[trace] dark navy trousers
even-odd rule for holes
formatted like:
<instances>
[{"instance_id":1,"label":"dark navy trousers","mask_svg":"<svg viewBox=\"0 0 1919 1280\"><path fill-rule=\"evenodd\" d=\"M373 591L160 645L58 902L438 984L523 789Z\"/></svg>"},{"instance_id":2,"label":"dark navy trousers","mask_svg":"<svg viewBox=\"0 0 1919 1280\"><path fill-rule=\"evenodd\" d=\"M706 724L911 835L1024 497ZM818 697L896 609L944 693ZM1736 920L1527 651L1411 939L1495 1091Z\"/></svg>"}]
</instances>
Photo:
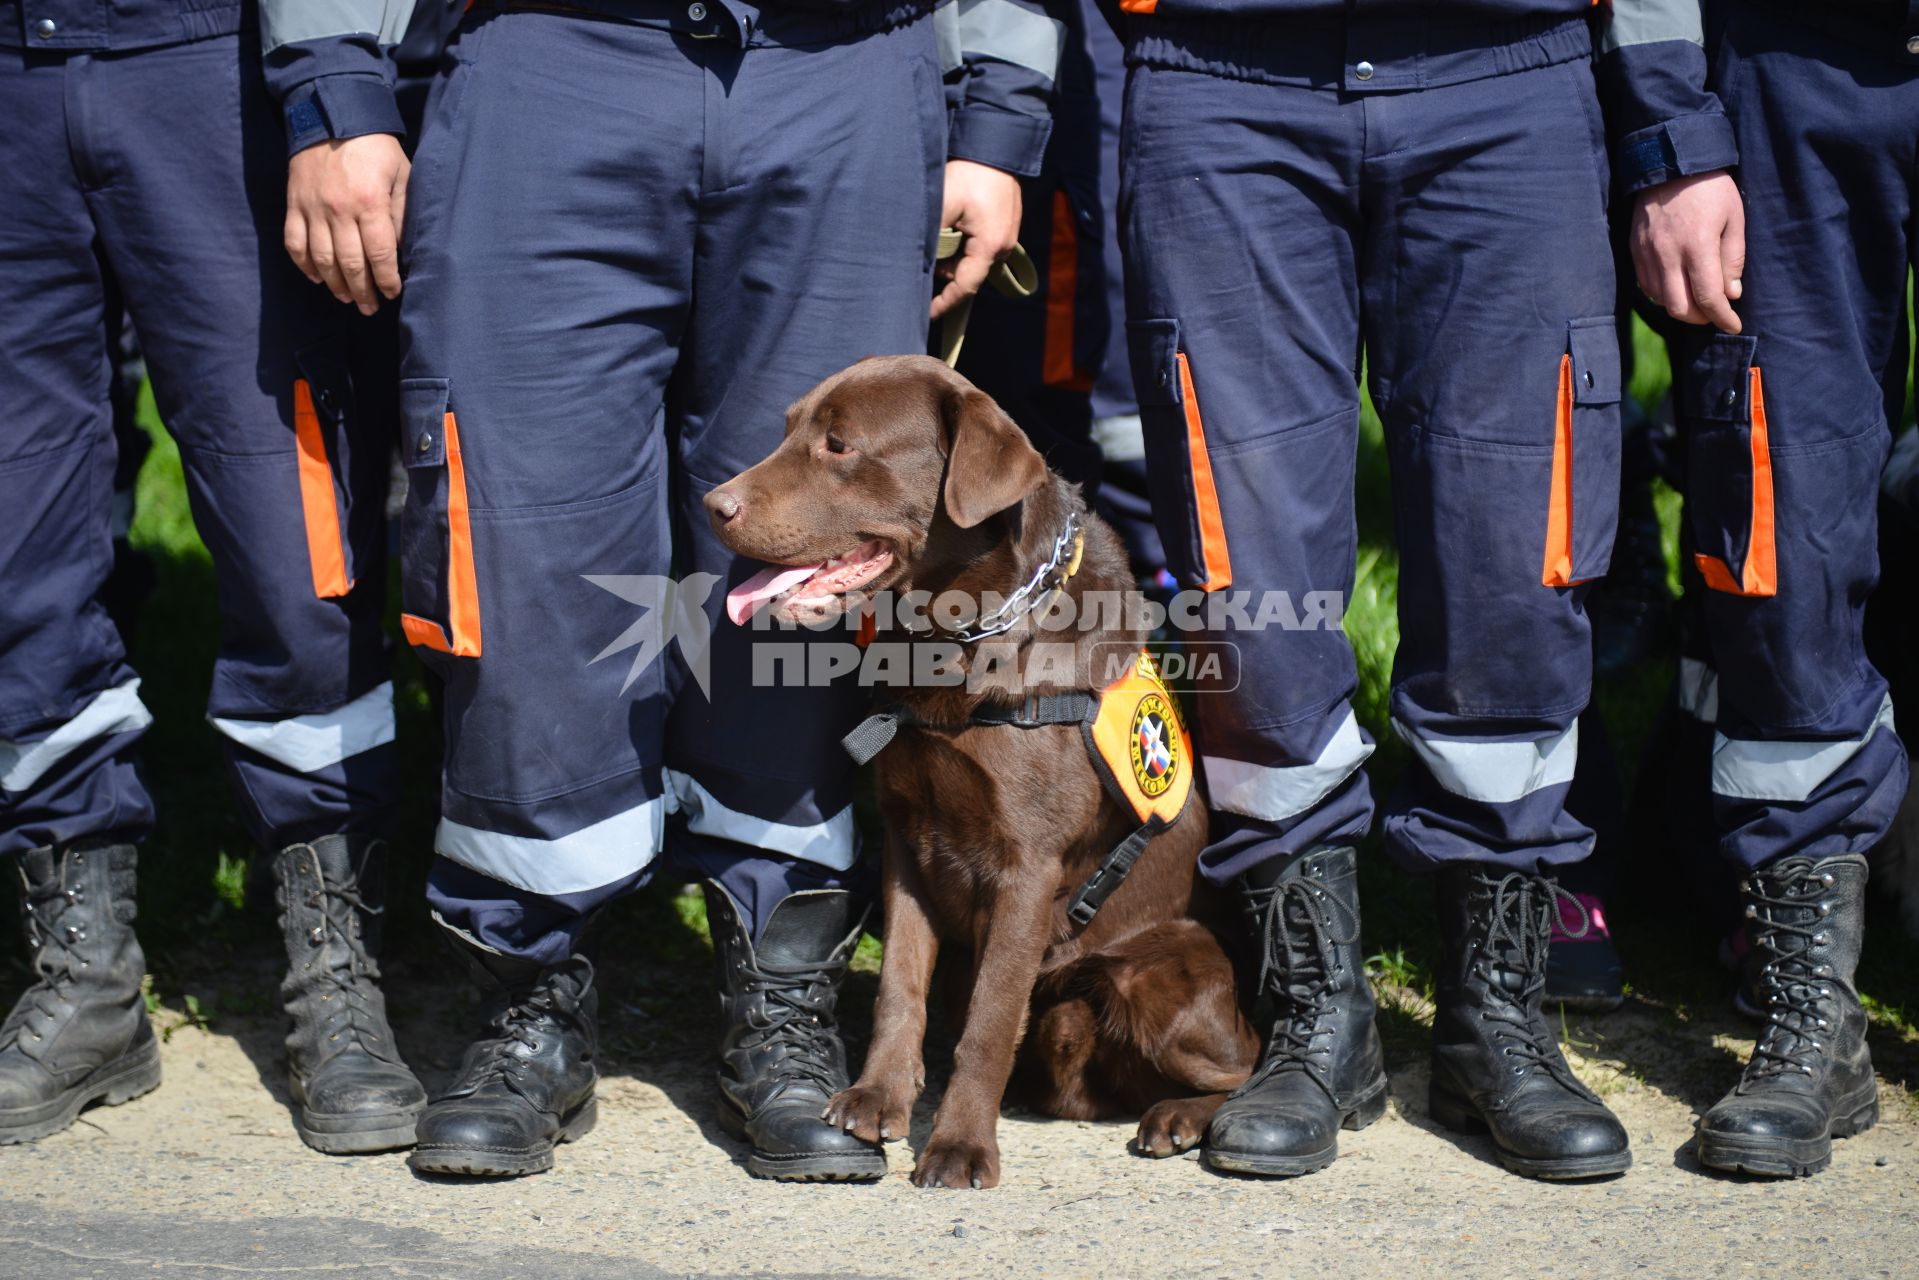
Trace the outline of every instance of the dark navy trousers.
<instances>
[{"instance_id":1,"label":"dark navy trousers","mask_svg":"<svg viewBox=\"0 0 1919 1280\"><path fill-rule=\"evenodd\" d=\"M1693 329L1673 340L1675 405L1685 444L1688 533L1701 592L1702 642L1681 669L1679 705L1714 729L1710 777L1722 854L1753 868L1786 856L1864 853L1885 834L1907 786L1908 759L1895 731L1887 684L1866 657L1861 633L1866 602L1877 580L1876 497L1910 370L1906 290L1919 233L1919 81L1894 34L1851 40L1767 6L1721 5L1711 78L1737 134L1748 243L1738 337Z\"/></svg>"},{"instance_id":2,"label":"dark navy trousers","mask_svg":"<svg viewBox=\"0 0 1919 1280\"><path fill-rule=\"evenodd\" d=\"M251 830L269 848L332 831L376 829L394 800L393 713L381 609L384 580L382 517L392 417L378 401L359 402L348 371L348 312L296 273L280 246L286 176L280 116L263 88L252 38L231 35L116 54L0 51L0 425L0 854L106 833L137 837L153 816L129 753L149 719L118 636L98 598L112 558L111 300L118 293L140 334L161 416L181 446L195 521L217 569L222 631L209 702Z\"/></svg>"},{"instance_id":3,"label":"dark navy trousers","mask_svg":"<svg viewBox=\"0 0 1919 1280\"><path fill-rule=\"evenodd\" d=\"M1617 509L1620 385L1603 134L1584 27L1553 28L1487 53L1483 78L1375 93L1352 82L1339 33L1242 31L1225 68L1217 30L1182 53L1185 30L1174 20L1140 21L1155 37L1134 49L1123 124L1121 211L1133 380L1142 413L1153 501L1170 568L1184 587L1243 600L1246 612L1194 638L1238 647L1237 686L1195 694L1196 732L1217 823L1201 869L1220 883L1265 859L1359 838L1373 815L1362 764L1373 748L1354 717L1355 661L1337 618L1355 578L1354 471L1362 368L1387 433L1400 553L1398 650L1389 709L1414 758L1384 820L1388 851L1411 868L1469 860L1531 871L1583 858L1592 832L1564 811L1592 669L1581 584L1606 572ZM1335 602L1324 626L1303 605L1314 595ZM1288 602L1258 627L1261 602L1281 591ZM1379 82L1408 81L1383 62Z\"/></svg>"},{"instance_id":4,"label":"dark navy trousers","mask_svg":"<svg viewBox=\"0 0 1919 1280\"><path fill-rule=\"evenodd\" d=\"M430 901L444 923L498 949L548 961L566 954L590 909L640 882L662 852L726 880L759 919L792 884L832 882L856 863L852 767L837 741L859 716L859 688L755 686L751 647L769 636L731 625L718 612L725 591L760 567L737 562L711 535L701 499L778 444L787 407L821 378L867 355L923 351L945 143L942 91L930 21L862 35L833 30L826 18L771 15L744 40L546 11L474 12L430 107L413 173L404 251L402 426L409 485L402 543L407 636L446 682L447 757ZM678 608L703 620L649 653L660 615ZM704 678L686 637L709 634Z\"/></svg>"}]
</instances>

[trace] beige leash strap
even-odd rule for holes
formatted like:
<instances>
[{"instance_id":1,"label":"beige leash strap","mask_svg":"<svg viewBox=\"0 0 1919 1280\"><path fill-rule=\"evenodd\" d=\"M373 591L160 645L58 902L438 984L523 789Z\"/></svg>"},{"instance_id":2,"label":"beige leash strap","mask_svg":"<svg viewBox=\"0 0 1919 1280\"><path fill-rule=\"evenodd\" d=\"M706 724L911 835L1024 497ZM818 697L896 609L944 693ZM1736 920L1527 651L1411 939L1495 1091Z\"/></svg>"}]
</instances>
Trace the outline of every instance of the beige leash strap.
<instances>
[{"instance_id":1,"label":"beige leash strap","mask_svg":"<svg viewBox=\"0 0 1919 1280\"><path fill-rule=\"evenodd\" d=\"M994 265L985 283L1004 296L1016 298L1030 297L1036 292L1039 283L1036 269L1030 257L1021 245L1015 244L1006 257ZM975 298L969 297L946 314L942 321L939 342L939 357L950 367L956 367L963 345ZM939 233L937 259L943 261L959 255L965 234L954 228L944 228Z\"/></svg>"}]
</instances>

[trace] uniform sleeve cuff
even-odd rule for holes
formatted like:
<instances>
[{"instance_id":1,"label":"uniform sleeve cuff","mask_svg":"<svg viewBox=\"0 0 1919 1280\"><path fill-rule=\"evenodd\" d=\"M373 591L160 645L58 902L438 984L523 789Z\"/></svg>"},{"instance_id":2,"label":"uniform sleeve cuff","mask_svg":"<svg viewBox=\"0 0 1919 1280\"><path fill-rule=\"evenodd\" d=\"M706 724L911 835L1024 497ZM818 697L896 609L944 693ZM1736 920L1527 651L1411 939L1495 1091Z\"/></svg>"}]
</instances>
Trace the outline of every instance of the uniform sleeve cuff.
<instances>
[{"instance_id":1,"label":"uniform sleeve cuff","mask_svg":"<svg viewBox=\"0 0 1919 1280\"><path fill-rule=\"evenodd\" d=\"M404 137L406 130L391 87L378 76L338 75L319 78L288 95L284 107L290 155L322 142L385 132Z\"/></svg>"},{"instance_id":2,"label":"uniform sleeve cuff","mask_svg":"<svg viewBox=\"0 0 1919 1280\"><path fill-rule=\"evenodd\" d=\"M1720 112L1674 117L1650 128L1635 132L1622 139L1617 150L1616 176L1622 191L1628 194L1678 178L1733 168L1739 159L1731 121Z\"/></svg>"},{"instance_id":3,"label":"uniform sleeve cuff","mask_svg":"<svg viewBox=\"0 0 1919 1280\"><path fill-rule=\"evenodd\" d=\"M988 165L1018 176L1031 177L1039 173L1052 127L1051 117L1037 117L980 105L962 107L953 117L948 142L948 156Z\"/></svg>"}]
</instances>

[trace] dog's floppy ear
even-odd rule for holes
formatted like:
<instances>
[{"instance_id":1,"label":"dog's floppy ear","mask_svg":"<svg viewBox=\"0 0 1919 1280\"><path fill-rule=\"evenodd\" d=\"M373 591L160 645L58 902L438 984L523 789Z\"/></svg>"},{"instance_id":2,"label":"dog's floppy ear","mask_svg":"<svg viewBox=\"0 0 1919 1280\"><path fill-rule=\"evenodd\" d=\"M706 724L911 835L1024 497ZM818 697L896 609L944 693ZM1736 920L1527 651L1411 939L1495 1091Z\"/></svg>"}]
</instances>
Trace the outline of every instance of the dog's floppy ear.
<instances>
[{"instance_id":1,"label":"dog's floppy ear","mask_svg":"<svg viewBox=\"0 0 1919 1280\"><path fill-rule=\"evenodd\" d=\"M961 528L969 528L1031 495L1041 487L1048 475L1046 464L1016 423L985 393L969 386L950 390L943 400L942 409L948 454L942 498L949 518Z\"/></svg>"}]
</instances>

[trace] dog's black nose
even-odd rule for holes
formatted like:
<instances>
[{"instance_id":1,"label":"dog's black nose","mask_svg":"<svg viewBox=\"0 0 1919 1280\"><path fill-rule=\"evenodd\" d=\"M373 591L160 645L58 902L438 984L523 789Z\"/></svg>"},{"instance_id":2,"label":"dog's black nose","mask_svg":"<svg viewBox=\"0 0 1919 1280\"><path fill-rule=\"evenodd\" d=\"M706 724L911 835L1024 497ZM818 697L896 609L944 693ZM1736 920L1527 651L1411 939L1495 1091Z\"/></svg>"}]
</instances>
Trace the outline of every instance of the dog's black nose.
<instances>
[{"instance_id":1,"label":"dog's black nose","mask_svg":"<svg viewBox=\"0 0 1919 1280\"><path fill-rule=\"evenodd\" d=\"M736 496L724 489L718 489L708 494L704 501L710 516L716 521L723 524L732 521L740 511L740 504Z\"/></svg>"}]
</instances>

